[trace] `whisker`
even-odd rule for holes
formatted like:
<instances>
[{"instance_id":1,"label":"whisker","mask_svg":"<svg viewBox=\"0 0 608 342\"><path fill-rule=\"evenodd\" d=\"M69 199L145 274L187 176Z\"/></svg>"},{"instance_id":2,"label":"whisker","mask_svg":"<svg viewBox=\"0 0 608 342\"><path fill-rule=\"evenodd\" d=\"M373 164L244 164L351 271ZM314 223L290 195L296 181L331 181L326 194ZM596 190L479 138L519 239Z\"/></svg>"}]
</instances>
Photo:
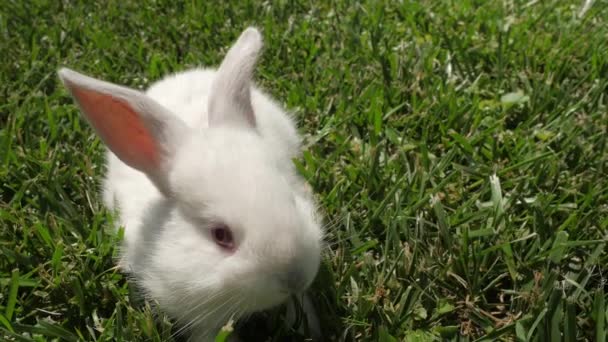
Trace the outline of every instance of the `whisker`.
<instances>
[{"instance_id":1,"label":"whisker","mask_svg":"<svg viewBox=\"0 0 608 342\"><path fill-rule=\"evenodd\" d=\"M231 301L228 295L228 299L224 301L218 306L213 307L210 311L203 311L195 315L195 317L188 319L186 323L181 326L179 330L175 332L172 336L177 336L180 334L182 334L194 326L200 325L202 322L206 321L208 317L212 316L221 311L224 307L228 306ZM224 289L217 293L212 296L207 298L202 302L198 304L194 307L189 309L188 312L181 315L181 321L184 321L186 317L202 307L209 304L213 305L215 301L230 294L232 289ZM208 324L212 326L217 324Z\"/></svg>"}]
</instances>

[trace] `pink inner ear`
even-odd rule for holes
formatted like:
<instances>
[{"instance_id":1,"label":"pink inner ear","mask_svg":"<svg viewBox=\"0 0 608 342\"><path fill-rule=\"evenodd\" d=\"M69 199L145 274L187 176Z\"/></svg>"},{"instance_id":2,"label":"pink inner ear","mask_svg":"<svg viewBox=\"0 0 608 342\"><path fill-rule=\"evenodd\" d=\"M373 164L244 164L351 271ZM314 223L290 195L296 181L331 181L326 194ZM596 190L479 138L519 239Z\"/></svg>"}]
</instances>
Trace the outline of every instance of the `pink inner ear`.
<instances>
[{"instance_id":1,"label":"pink inner ear","mask_svg":"<svg viewBox=\"0 0 608 342\"><path fill-rule=\"evenodd\" d=\"M75 87L71 89L73 94L77 99L85 115L98 134L108 147L123 161L132 167L144 171L158 170L160 159L158 147L149 131L144 125L138 113L126 102L115 98L109 95L85 89Z\"/></svg>"}]
</instances>

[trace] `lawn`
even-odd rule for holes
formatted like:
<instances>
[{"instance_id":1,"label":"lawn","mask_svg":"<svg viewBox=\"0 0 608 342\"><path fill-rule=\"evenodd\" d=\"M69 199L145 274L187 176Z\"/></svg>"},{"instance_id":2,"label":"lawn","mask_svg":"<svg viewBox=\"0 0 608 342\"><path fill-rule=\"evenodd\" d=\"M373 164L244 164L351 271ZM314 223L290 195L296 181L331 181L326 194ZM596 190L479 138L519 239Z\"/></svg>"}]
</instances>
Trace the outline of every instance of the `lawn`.
<instances>
[{"instance_id":1,"label":"lawn","mask_svg":"<svg viewBox=\"0 0 608 342\"><path fill-rule=\"evenodd\" d=\"M608 326L608 139L608 1L592 1L317 1L213 1L21 1L1 0L0 13L0 336L13 341L178 341L171 320L141 301L112 261L122 236L111 229L112 215L102 207L99 194L103 165L103 147L83 119L55 73L63 65L117 83L141 89L168 73L200 65L217 65L242 29L252 24L262 29L266 48L257 70L256 81L294 113L305 139L303 157L294 163L316 192L326 220L327 242L323 265L311 290L327 341L433 341L437 340L606 341ZM243 335L280 341L303 339L284 322L284 307L246 321Z\"/></svg>"}]
</instances>

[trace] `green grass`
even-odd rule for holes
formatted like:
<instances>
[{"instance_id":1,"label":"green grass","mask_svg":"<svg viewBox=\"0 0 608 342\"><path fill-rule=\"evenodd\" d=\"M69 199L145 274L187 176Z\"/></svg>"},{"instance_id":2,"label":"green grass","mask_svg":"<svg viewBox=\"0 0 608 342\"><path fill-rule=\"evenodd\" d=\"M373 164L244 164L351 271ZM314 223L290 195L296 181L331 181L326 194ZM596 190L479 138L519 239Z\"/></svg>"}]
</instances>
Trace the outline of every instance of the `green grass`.
<instances>
[{"instance_id":1,"label":"green grass","mask_svg":"<svg viewBox=\"0 0 608 342\"><path fill-rule=\"evenodd\" d=\"M608 268L608 1L598 0L581 16L584 1L367 1L359 4L342 0L312 2L291 0L227 4L223 1L153 2L125 1L91 2L2 0L0 10L0 336L13 341L82 340L166 341L178 327L136 298L124 276L112 267L120 237L110 229L112 218L99 201L99 181L104 169L102 147L55 76L59 66L68 66L106 80L141 88L167 73L198 65L216 65L242 29L252 23L263 30L266 47L256 75L259 83L295 113L305 138L305 154L296 164L317 193L325 213L329 238L325 261L312 291L327 340L362 341L431 340L605 341L607 336ZM243 328L282 341L296 338L279 308Z\"/></svg>"}]
</instances>

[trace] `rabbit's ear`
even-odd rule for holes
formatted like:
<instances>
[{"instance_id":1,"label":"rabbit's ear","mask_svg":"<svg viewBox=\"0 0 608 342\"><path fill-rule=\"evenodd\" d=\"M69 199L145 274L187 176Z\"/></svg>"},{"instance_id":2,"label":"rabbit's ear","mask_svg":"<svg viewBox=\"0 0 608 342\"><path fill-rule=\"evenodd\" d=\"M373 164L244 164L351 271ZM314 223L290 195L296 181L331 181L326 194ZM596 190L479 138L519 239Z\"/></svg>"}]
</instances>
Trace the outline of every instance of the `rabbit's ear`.
<instances>
[{"instance_id":1,"label":"rabbit's ear","mask_svg":"<svg viewBox=\"0 0 608 342\"><path fill-rule=\"evenodd\" d=\"M180 120L166 109L155 101L139 91L95 79L63 67L58 73L61 79L77 102L83 115L95 130L101 139L116 156L128 165L143 172L148 176L164 195L170 195L168 176L169 167L178 146L188 129L184 122Z\"/></svg>"},{"instance_id":2,"label":"rabbit's ear","mask_svg":"<svg viewBox=\"0 0 608 342\"><path fill-rule=\"evenodd\" d=\"M210 127L225 125L255 128L256 121L251 101L251 81L256 62L262 46L262 37L258 30L250 27L243 32L228 52L218 70L213 83L209 103L209 123Z\"/></svg>"}]
</instances>

